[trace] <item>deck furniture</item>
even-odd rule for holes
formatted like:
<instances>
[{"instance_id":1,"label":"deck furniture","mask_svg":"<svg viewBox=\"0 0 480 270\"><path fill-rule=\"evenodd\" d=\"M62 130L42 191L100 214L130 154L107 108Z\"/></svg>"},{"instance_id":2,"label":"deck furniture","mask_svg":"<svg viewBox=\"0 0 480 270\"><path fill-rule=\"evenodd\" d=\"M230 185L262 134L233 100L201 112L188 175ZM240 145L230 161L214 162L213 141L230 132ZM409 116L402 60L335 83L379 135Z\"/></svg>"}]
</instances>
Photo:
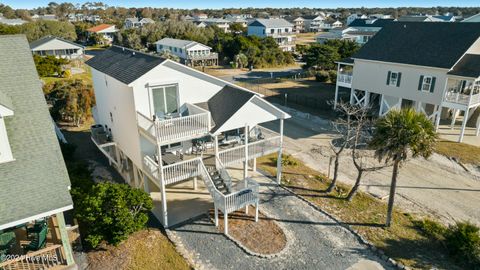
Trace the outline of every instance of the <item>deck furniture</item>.
<instances>
[{"instance_id":1,"label":"deck furniture","mask_svg":"<svg viewBox=\"0 0 480 270\"><path fill-rule=\"evenodd\" d=\"M48 226L44 226L41 230L40 232L34 234L34 236L30 243L23 245L23 248L25 252L32 251L36 251L41 249L45 247L46 243L48 230Z\"/></svg>"}]
</instances>

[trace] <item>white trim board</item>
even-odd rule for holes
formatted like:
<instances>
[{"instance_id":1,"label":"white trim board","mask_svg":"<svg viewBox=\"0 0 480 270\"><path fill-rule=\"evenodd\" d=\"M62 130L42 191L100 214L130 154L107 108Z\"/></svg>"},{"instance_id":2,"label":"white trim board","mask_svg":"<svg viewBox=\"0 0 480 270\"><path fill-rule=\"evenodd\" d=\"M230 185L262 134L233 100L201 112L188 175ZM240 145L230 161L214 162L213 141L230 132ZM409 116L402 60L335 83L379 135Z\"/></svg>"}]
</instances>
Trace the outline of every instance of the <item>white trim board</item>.
<instances>
[{"instance_id":1,"label":"white trim board","mask_svg":"<svg viewBox=\"0 0 480 270\"><path fill-rule=\"evenodd\" d=\"M62 212L73 209L73 205L69 205L64 207L45 212L32 216L28 217L18 220L4 224L0 225L0 230L6 229L12 227L29 222L38 219L56 214Z\"/></svg>"}]
</instances>

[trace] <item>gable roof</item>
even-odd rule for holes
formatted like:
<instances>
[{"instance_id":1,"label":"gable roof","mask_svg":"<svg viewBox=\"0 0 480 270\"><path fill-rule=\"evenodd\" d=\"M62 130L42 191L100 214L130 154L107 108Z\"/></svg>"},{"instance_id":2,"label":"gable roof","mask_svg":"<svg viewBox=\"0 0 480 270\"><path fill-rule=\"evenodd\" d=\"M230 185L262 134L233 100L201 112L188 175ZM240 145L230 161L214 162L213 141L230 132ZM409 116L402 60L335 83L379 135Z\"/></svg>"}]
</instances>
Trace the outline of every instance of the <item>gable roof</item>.
<instances>
[{"instance_id":1,"label":"gable roof","mask_svg":"<svg viewBox=\"0 0 480 270\"><path fill-rule=\"evenodd\" d=\"M77 48L84 48L84 46L80 45L62 38L48 35L44 37L30 43L30 48L33 50L38 47L48 43L54 40L58 40L69 44L72 45Z\"/></svg>"},{"instance_id":2,"label":"gable roof","mask_svg":"<svg viewBox=\"0 0 480 270\"><path fill-rule=\"evenodd\" d=\"M480 22L480 13L478 13L463 20L462 22Z\"/></svg>"},{"instance_id":3,"label":"gable roof","mask_svg":"<svg viewBox=\"0 0 480 270\"><path fill-rule=\"evenodd\" d=\"M257 19L248 25L251 26L263 26L267 28L274 28L289 27L293 27L293 24L284 19Z\"/></svg>"},{"instance_id":4,"label":"gable roof","mask_svg":"<svg viewBox=\"0 0 480 270\"><path fill-rule=\"evenodd\" d=\"M0 92L9 97L16 113L12 116L4 118L6 128L13 156L16 160L0 164L0 196L1 200L0 209L0 230L4 227L15 226L25 219L52 211L56 213L72 208L72 201L68 189L70 182L54 129L34 63L27 39L24 35L2 35L0 41Z\"/></svg>"},{"instance_id":5,"label":"gable roof","mask_svg":"<svg viewBox=\"0 0 480 270\"><path fill-rule=\"evenodd\" d=\"M357 18L349 24L349 27L383 27L388 24L393 22L395 20L393 19L368 19L363 19Z\"/></svg>"},{"instance_id":6,"label":"gable roof","mask_svg":"<svg viewBox=\"0 0 480 270\"><path fill-rule=\"evenodd\" d=\"M93 32L95 33L100 32L114 26L115 25L107 24L100 24L100 25L92 27L86 30L89 32Z\"/></svg>"},{"instance_id":7,"label":"gable roof","mask_svg":"<svg viewBox=\"0 0 480 270\"><path fill-rule=\"evenodd\" d=\"M478 78L480 75L480 55L476 54L465 54L460 60L453 68L452 70L448 72L448 74L466 77Z\"/></svg>"},{"instance_id":8,"label":"gable roof","mask_svg":"<svg viewBox=\"0 0 480 270\"><path fill-rule=\"evenodd\" d=\"M212 49L204 44L189 40L185 40L169 38L164 38L156 42L155 43L155 44L159 44L161 45L187 49L192 47L196 45L200 45L210 49Z\"/></svg>"},{"instance_id":9,"label":"gable roof","mask_svg":"<svg viewBox=\"0 0 480 270\"><path fill-rule=\"evenodd\" d=\"M112 77L128 85L152 69L165 61L166 59L156 56L117 46L113 46L87 61L85 63L91 67Z\"/></svg>"},{"instance_id":10,"label":"gable roof","mask_svg":"<svg viewBox=\"0 0 480 270\"><path fill-rule=\"evenodd\" d=\"M230 85L226 85L218 92L214 96L209 99L207 103L208 105L203 107L209 109L215 125L211 132L212 134L221 127L225 123L245 104L256 94L234 87Z\"/></svg>"},{"instance_id":11,"label":"gable roof","mask_svg":"<svg viewBox=\"0 0 480 270\"><path fill-rule=\"evenodd\" d=\"M473 44L480 36L480 24L470 23L433 23L411 22L394 22L385 26L356 53L353 58L405 64L443 68L451 68ZM452 44L453 39L455 42L453 47Z\"/></svg>"}]
</instances>

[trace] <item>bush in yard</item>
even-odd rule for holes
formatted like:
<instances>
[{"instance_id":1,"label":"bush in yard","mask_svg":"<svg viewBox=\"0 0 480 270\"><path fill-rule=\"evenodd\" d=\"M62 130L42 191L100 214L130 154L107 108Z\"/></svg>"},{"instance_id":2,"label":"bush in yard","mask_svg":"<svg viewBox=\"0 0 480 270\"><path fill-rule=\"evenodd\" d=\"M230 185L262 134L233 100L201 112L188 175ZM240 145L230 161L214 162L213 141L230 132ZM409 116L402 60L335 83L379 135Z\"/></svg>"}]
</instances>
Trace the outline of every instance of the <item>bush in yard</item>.
<instances>
[{"instance_id":1,"label":"bush in yard","mask_svg":"<svg viewBox=\"0 0 480 270\"><path fill-rule=\"evenodd\" d=\"M330 82L333 83L336 81L337 73L337 71L335 70L329 70L328 73Z\"/></svg>"},{"instance_id":2,"label":"bush in yard","mask_svg":"<svg viewBox=\"0 0 480 270\"><path fill-rule=\"evenodd\" d=\"M285 166L297 166L298 164L298 162L290 155L282 155L282 165ZM276 165L278 158L279 157L274 157L273 160L273 161Z\"/></svg>"},{"instance_id":3,"label":"bush in yard","mask_svg":"<svg viewBox=\"0 0 480 270\"><path fill-rule=\"evenodd\" d=\"M328 82L329 78L329 73L326 71L320 71L316 73L315 76L316 81L321 82Z\"/></svg>"},{"instance_id":4,"label":"bush in yard","mask_svg":"<svg viewBox=\"0 0 480 270\"><path fill-rule=\"evenodd\" d=\"M152 209L153 203L149 195L140 189L133 189L126 184L100 183L92 186L90 190L85 193L79 192L78 196L74 196L75 215L84 229L86 234L85 241L93 248L97 247L101 242L106 241L107 243L116 245L127 238L131 234L143 228L148 220L148 211Z\"/></svg>"},{"instance_id":5,"label":"bush in yard","mask_svg":"<svg viewBox=\"0 0 480 270\"><path fill-rule=\"evenodd\" d=\"M445 239L446 245L451 255L457 260L472 268L469 269L480 269L480 234L479 232L480 228L468 222L458 222L454 225L449 227L445 234Z\"/></svg>"},{"instance_id":6,"label":"bush in yard","mask_svg":"<svg viewBox=\"0 0 480 270\"><path fill-rule=\"evenodd\" d=\"M38 74L40 77L44 77L57 75L61 75L62 73L62 65L66 65L69 61L65 59L60 58L56 58L56 57L51 55L47 56L43 56L35 55L33 57Z\"/></svg>"},{"instance_id":7,"label":"bush in yard","mask_svg":"<svg viewBox=\"0 0 480 270\"><path fill-rule=\"evenodd\" d=\"M423 234L428 237L437 240L444 240L444 236L447 230L447 228L443 225L435 221L429 219L425 219L420 221L415 221L415 225L419 228L420 228Z\"/></svg>"}]
</instances>

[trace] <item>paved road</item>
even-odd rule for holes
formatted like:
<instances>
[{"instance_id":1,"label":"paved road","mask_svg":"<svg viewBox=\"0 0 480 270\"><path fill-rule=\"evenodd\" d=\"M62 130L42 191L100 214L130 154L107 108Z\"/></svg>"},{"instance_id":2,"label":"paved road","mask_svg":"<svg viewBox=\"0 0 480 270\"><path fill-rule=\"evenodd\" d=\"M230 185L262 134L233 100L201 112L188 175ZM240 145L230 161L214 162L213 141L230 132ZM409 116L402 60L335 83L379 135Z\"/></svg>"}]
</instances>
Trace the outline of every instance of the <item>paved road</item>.
<instances>
[{"instance_id":1,"label":"paved road","mask_svg":"<svg viewBox=\"0 0 480 270\"><path fill-rule=\"evenodd\" d=\"M286 229L291 237L291 243L286 252L272 259L265 259L249 255L217 231L210 220L206 217L172 230L176 236L174 242L187 250L190 257L205 269L342 269L369 269L373 270L390 269L387 265L376 256L365 246L359 243L357 239L348 231L298 198L292 195L269 180L264 181L261 185L261 202L260 207L261 211L267 211L269 217L274 219Z\"/></svg>"},{"instance_id":2,"label":"paved road","mask_svg":"<svg viewBox=\"0 0 480 270\"><path fill-rule=\"evenodd\" d=\"M247 81L264 78L277 77L294 76L294 75L302 72L302 68L282 68L284 69L272 70L256 70L239 74L234 75L230 75L220 76L219 78L230 82L241 81Z\"/></svg>"},{"instance_id":3,"label":"paved road","mask_svg":"<svg viewBox=\"0 0 480 270\"><path fill-rule=\"evenodd\" d=\"M403 208L413 212L426 213L432 213L446 222L454 220L469 220L480 225L480 181L478 177L465 171L457 164L442 156L435 154L429 161L422 158L411 160L401 169L399 177L396 200ZM293 117L285 121L285 150L304 161L308 165L324 173L328 172L328 160L329 142L334 135L331 130L329 121L314 117L307 119L297 116L292 110ZM361 188L380 198L387 196L389 191L391 172L389 168L378 172L370 173L364 176L363 184ZM350 158L347 156L341 160L339 180L353 185L356 174ZM278 123L266 125L268 127L277 130ZM312 149L321 149L324 154L320 154Z\"/></svg>"}]
</instances>

